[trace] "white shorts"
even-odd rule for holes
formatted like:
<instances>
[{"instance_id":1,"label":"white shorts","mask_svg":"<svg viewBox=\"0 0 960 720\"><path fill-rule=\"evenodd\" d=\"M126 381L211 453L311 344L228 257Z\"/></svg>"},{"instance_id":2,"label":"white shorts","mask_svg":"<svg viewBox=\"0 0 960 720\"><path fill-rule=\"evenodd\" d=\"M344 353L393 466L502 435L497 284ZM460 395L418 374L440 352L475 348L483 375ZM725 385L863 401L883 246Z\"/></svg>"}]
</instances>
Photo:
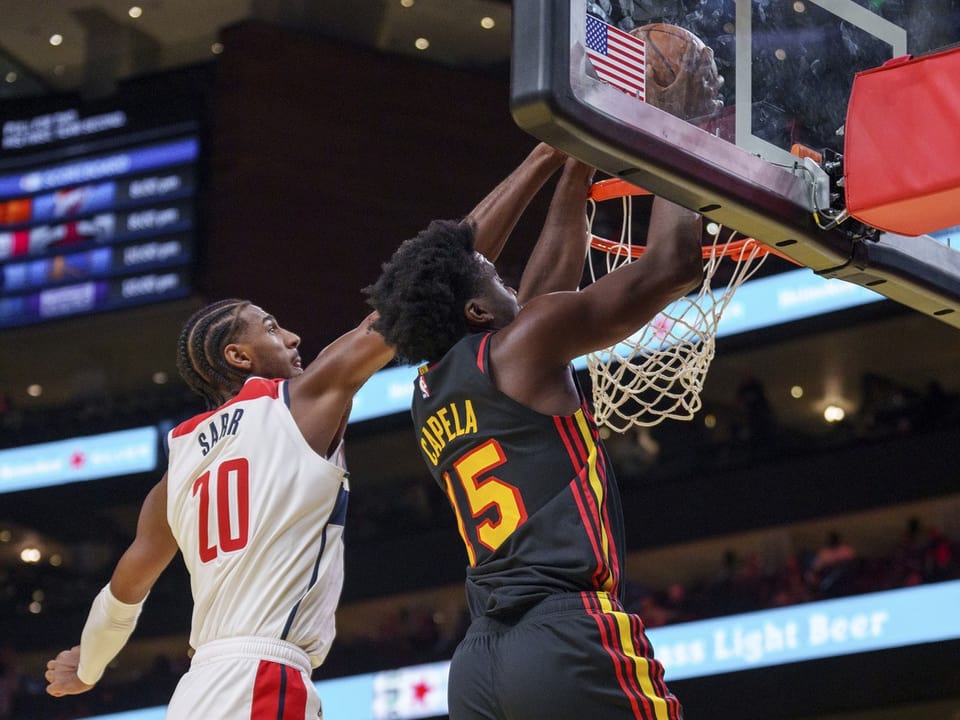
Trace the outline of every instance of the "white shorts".
<instances>
[{"instance_id":1,"label":"white shorts","mask_svg":"<svg viewBox=\"0 0 960 720\"><path fill-rule=\"evenodd\" d=\"M311 680L311 668L307 654L296 646L284 641L252 637L245 637L209 642L197 649L188 671L179 682L169 704L166 715L167 720L322 720L320 699Z\"/></svg>"}]
</instances>

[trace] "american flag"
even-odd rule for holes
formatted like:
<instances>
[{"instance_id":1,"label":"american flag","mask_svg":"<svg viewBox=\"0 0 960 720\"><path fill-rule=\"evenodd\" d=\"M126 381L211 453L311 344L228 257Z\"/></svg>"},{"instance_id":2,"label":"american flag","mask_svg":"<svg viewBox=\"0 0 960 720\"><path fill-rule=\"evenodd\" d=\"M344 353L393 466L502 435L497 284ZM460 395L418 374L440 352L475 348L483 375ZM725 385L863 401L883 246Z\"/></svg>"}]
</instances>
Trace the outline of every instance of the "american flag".
<instances>
[{"instance_id":1,"label":"american flag","mask_svg":"<svg viewBox=\"0 0 960 720\"><path fill-rule=\"evenodd\" d=\"M586 38L587 54L600 79L630 95L645 101L645 48L642 40L605 23L588 14L586 18Z\"/></svg>"}]
</instances>

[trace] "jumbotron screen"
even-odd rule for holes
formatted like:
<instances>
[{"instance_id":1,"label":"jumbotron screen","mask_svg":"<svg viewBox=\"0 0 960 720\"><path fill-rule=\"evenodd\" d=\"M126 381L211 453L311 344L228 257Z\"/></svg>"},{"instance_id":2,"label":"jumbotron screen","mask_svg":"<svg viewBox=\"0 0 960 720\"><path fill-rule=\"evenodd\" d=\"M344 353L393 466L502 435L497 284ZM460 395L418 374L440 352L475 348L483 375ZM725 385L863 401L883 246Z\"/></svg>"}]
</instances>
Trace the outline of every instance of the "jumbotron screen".
<instances>
[{"instance_id":1,"label":"jumbotron screen","mask_svg":"<svg viewBox=\"0 0 960 720\"><path fill-rule=\"evenodd\" d=\"M0 329L21 326L77 315L139 305L187 296L190 292L196 244L196 199L201 143L198 119L151 111L140 102L126 109L120 101L93 109L67 105L48 112L15 117L4 111L0 160Z\"/></svg>"}]
</instances>

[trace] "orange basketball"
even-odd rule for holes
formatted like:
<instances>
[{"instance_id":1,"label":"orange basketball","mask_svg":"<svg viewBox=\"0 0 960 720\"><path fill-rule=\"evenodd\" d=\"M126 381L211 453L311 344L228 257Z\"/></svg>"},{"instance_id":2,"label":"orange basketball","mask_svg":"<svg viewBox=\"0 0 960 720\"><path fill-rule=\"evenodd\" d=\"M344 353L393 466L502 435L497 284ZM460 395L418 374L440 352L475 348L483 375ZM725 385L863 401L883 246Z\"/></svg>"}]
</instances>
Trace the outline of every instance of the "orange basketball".
<instances>
[{"instance_id":1,"label":"orange basketball","mask_svg":"<svg viewBox=\"0 0 960 720\"><path fill-rule=\"evenodd\" d=\"M682 27L663 23L654 23L630 30L631 34L644 40L645 46L647 79L662 87L670 86L676 81L680 72L682 60L686 51L691 44L698 48L702 48L704 44L696 35Z\"/></svg>"},{"instance_id":2,"label":"orange basketball","mask_svg":"<svg viewBox=\"0 0 960 720\"><path fill-rule=\"evenodd\" d=\"M682 27L670 24L654 23L630 30L631 34L642 39L645 45L646 81L646 102L669 113L687 120L702 119L714 115L723 105L719 92L724 80L718 73L711 49L705 45L699 37Z\"/></svg>"}]
</instances>

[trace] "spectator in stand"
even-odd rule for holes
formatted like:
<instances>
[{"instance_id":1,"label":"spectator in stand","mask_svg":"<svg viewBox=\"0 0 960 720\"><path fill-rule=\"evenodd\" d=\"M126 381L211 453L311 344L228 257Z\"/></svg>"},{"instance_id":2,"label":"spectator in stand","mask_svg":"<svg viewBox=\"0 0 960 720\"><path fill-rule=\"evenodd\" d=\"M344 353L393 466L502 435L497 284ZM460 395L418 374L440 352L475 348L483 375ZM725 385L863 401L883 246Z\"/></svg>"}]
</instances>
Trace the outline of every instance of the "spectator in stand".
<instances>
[{"instance_id":1,"label":"spectator in stand","mask_svg":"<svg viewBox=\"0 0 960 720\"><path fill-rule=\"evenodd\" d=\"M804 579L803 566L798 553L790 553L787 557L784 567L775 576L768 604L773 607L787 606L806 602L812 599L811 593Z\"/></svg>"},{"instance_id":2,"label":"spectator in stand","mask_svg":"<svg viewBox=\"0 0 960 720\"><path fill-rule=\"evenodd\" d=\"M928 542L925 549L923 568L923 581L928 582L937 582L954 578L958 576L957 568L954 562L953 551L951 544L942 531L935 527L931 527L928 531Z\"/></svg>"},{"instance_id":3,"label":"spectator in stand","mask_svg":"<svg viewBox=\"0 0 960 720\"><path fill-rule=\"evenodd\" d=\"M849 594L852 585L854 565L858 557L857 551L850 545L844 542L839 532L834 530L829 533L826 544L819 549L813 560L808 575L808 581L816 594L822 597L834 597Z\"/></svg>"},{"instance_id":4,"label":"spectator in stand","mask_svg":"<svg viewBox=\"0 0 960 720\"><path fill-rule=\"evenodd\" d=\"M745 379L737 388L735 414L731 424L731 441L735 450L743 451L749 456L765 453L772 450L778 434L778 420L766 395L765 387L759 379L751 376Z\"/></svg>"},{"instance_id":5,"label":"spectator in stand","mask_svg":"<svg viewBox=\"0 0 960 720\"><path fill-rule=\"evenodd\" d=\"M689 607L689 600L686 586L678 582L672 582L665 590L663 594L662 606L668 613L668 624L684 622L694 619L694 616Z\"/></svg>"},{"instance_id":6,"label":"spectator in stand","mask_svg":"<svg viewBox=\"0 0 960 720\"><path fill-rule=\"evenodd\" d=\"M903 534L895 547L893 556L891 585L896 587L913 586L923 582L924 566L927 544L922 532L920 519L913 515L908 521Z\"/></svg>"}]
</instances>

